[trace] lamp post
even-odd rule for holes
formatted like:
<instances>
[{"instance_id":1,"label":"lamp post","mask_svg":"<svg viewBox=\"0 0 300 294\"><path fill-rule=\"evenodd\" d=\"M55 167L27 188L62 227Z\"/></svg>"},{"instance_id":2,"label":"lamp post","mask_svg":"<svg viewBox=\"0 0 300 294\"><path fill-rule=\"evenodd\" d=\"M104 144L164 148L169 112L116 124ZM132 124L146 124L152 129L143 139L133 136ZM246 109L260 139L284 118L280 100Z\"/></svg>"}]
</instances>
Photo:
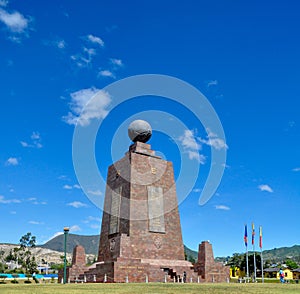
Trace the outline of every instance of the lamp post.
<instances>
[{"instance_id":1,"label":"lamp post","mask_svg":"<svg viewBox=\"0 0 300 294\"><path fill-rule=\"evenodd\" d=\"M66 252L67 236L69 231L69 227L64 227L64 268L63 283L66 284L66 265L67 263Z\"/></svg>"}]
</instances>

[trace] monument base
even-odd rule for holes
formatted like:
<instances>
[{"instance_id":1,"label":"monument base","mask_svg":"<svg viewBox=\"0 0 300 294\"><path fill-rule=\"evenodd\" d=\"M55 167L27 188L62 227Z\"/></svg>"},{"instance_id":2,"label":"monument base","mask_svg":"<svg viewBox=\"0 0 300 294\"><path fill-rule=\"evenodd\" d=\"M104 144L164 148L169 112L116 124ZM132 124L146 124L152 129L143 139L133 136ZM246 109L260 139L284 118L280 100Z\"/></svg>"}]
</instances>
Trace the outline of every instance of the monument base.
<instances>
[{"instance_id":1,"label":"monument base","mask_svg":"<svg viewBox=\"0 0 300 294\"><path fill-rule=\"evenodd\" d=\"M146 259L137 259L117 258L117 260L110 262L99 262L92 268L80 275L80 279L86 279L87 282L115 282L120 283L133 282L137 283L154 282L183 282L184 275L186 282L197 282L198 275L194 270L192 263L184 260L168 260Z\"/></svg>"}]
</instances>

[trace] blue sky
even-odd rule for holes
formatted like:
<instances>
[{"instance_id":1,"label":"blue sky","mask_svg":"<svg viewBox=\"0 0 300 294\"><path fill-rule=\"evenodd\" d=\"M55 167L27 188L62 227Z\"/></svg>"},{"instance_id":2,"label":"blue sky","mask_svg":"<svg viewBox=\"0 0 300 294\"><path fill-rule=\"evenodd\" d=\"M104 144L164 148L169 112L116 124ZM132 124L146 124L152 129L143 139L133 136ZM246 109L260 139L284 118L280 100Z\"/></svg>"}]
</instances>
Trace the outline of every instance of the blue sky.
<instances>
[{"instance_id":1,"label":"blue sky","mask_svg":"<svg viewBox=\"0 0 300 294\"><path fill-rule=\"evenodd\" d=\"M173 76L190 84L203 93L217 113L225 132L226 142L213 136L188 109L161 97L140 97L119 105L111 111L105 113L105 96L101 106L103 121L96 140L96 158L100 173L105 177L107 166L122 157L131 143L126 134L126 126L135 118L147 118L155 131L149 143L160 155L174 163L175 177L179 178L182 162L201 168L195 184L190 183L189 174L184 175L184 185L176 187L180 194L185 184L192 189L179 206L184 243L195 251L202 240L211 240L216 256L222 256L244 251L243 235L245 223L263 226L264 249L299 244L299 228L300 158L299 148L300 136L299 43L300 9L298 1L152 1L32 1L1 1L0 3L0 56L1 104L0 111L2 142L0 149L0 242L18 243L20 237L29 231L36 235L39 243L43 243L62 230L65 225L70 226L72 232L87 235L100 233L101 210L92 203L82 190L74 170L72 158L72 141L75 124L84 105L93 94L112 83L127 77L143 74L157 74ZM219 139L219 148L227 151L226 167L221 183L213 197L203 207L197 203L209 172L212 148L217 148L213 139ZM186 125L175 134L165 122L177 120ZM104 186L89 191L95 198L103 196ZM100 117L91 110L87 113L89 122ZM182 97L187 103L191 97ZM165 126L169 133L161 131Z\"/></svg>"}]
</instances>

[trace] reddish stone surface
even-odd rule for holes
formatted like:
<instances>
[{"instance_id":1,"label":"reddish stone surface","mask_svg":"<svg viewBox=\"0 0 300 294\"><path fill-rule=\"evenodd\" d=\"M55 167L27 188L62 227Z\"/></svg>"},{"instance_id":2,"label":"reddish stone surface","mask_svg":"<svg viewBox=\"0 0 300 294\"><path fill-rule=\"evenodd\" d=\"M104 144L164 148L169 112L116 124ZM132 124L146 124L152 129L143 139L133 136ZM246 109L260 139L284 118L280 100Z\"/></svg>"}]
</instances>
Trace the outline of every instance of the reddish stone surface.
<instances>
[{"instance_id":1,"label":"reddish stone surface","mask_svg":"<svg viewBox=\"0 0 300 294\"><path fill-rule=\"evenodd\" d=\"M211 244L207 241L203 241L199 246L198 257L198 261L195 265L195 268L197 271L202 280L206 282L225 282L229 281L230 274L230 270L228 266L224 266L223 264L215 262L213 253L212 244Z\"/></svg>"},{"instance_id":2,"label":"reddish stone surface","mask_svg":"<svg viewBox=\"0 0 300 294\"><path fill-rule=\"evenodd\" d=\"M72 265L85 266L86 264L86 259L85 250L83 246L79 245L78 245L74 247L73 252L72 261Z\"/></svg>"},{"instance_id":3,"label":"reddish stone surface","mask_svg":"<svg viewBox=\"0 0 300 294\"><path fill-rule=\"evenodd\" d=\"M80 275L85 274L83 273L89 269L86 265L86 256L84 247L80 245L76 245L73 251L72 261L72 265L66 269L66 277L67 281L74 282L79 280L80 279ZM63 279L63 270L59 270L58 278L59 282ZM84 277L81 278L84 280Z\"/></svg>"}]
</instances>

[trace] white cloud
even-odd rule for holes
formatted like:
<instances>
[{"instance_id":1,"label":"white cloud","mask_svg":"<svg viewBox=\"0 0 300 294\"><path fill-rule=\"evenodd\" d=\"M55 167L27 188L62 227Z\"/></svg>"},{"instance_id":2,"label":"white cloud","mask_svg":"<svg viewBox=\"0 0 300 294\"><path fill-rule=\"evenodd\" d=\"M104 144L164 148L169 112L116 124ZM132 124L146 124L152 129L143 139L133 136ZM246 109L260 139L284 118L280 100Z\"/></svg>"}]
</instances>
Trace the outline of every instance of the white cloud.
<instances>
[{"instance_id":1,"label":"white cloud","mask_svg":"<svg viewBox=\"0 0 300 294\"><path fill-rule=\"evenodd\" d=\"M94 221L99 222L102 220L98 217L88 216L86 220L85 220L82 222L87 224Z\"/></svg>"},{"instance_id":2,"label":"white cloud","mask_svg":"<svg viewBox=\"0 0 300 294\"><path fill-rule=\"evenodd\" d=\"M224 140L219 138L217 135L210 131L210 129L207 129L207 139L203 139L200 137L196 137L194 131L192 130L185 130L184 133L179 139L185 151L188 155L191 160L193 159L197 160L200 164L205 164L206 158L206 157L198 152L203 149L202 148L203 143L204 144L209 146L218 150L224 149L228 149L228 147L224 141Z\"/></svg>"},{"instance_id":3,"label":"white cloud","mask_svg":"<svg viewBox=\"0 0 300 294\"><path fill-rule=\"evenodd\" d=\"M35 148L39 149L43 147L43 145L41 143L41 137L39 133L40 132L33 132L30 137L31 142L29 143L25 141L20 141L20 144L25 148Z\"/></svg>"},{"instance_id":4,"label":"white cloud","mask_svg":"<svg viewBox=\"0 0 300 294\"><path fill-rule=\"evenodd\" d=\"M88 48L84 47L82 53L76 54L71 56L71 60L73 60L76 64L78 67L82 68L89 67L91 64L93 60L93 56L96 55L96 50L93 48Z\"/></svg>"},{"instance_id":5,"label":"white cloud","mask_svg":"<svg viewBox=\"0 0 300 294\"><path fill-rule=\"evenodd\" d=\"M1 8L0 9L0 21L4 23L9 30L14 33L24 33L27 28L29 23L29 19L25 18L22 14L16 11L11 13ZM1 2L4 3L4 1Z\"/></svg>"},{"instance_id":6,"label":"white cloud","mask_svg":"<svg viewBox=\"0 0 300 294\"><path fill-rule=\"evenodd\" d=\"M271 193L275 192L273 190L269 185L263 184L264 185L259 185L258 187L261 191L265 191Z\"/></svg>"},{"instance_id":7,"label":"white cloud","mask_svg":"<svg viewBox=\"0 0 300 294\"><path fill-rule=\"evenodd\" d=\"M71 60L73 60L76 64L78 67L82 68L87 67L91 64L92 60L91 60L89 55L87 58L80 54L76 54L71 56Z\"/></svg>"},{"instance_id":8,"label":"white cloud","mask_svg":"<svg viewBox=\"0 0 300 294\"><path fill-rule=\"evenodd\" d=\"M205 164L206 160L206 157L198 152L196 151L188 150L187 153L189 157L190 161L191 160L195 159L196 160L201 164Z\"/></svg>"},{"instance_id":9,"label":"white cloud","mask_svg":"<svg viewBox=\"0 0 300 294\"><path fill-rule=\"evenodd\" d=\"M81 189L81 186L77 184L76 184L72 186L66 184L66 185L63 186L63 189L69 190L76 189Z\"/></svg>"},{"instance_id":10,"label":"white cloud","mask_svg":"<svg viewBox=\"0 0 300 294\"><path fill-rule=\"evenodd\" d=\"M121 67L122 65L123 67L123 63L121 59L111 58L110 60L113 65Z\"/></svg>"},{"instance_id":11,"label":"white cloud","mask_svg":"<svg viewBox=\"0 0 300 294\"><path fill-rule=\"evenodd\" d=\"M202 149L202 145L198 142L196 141L196 137L194 136L194 132L191 130L185 130L183 135L179 137L179 141L180 141L184 149L184 150L188 155L190 160L196 160L201 164L205 164L206 157L198 152Z\"/></svg>"},{"instance_id":12,"label":"white cloud","mask_svg":"<svg viewBox=\"0 0 300 294\"><path fill-rule=\"evenodd\" d=\"M71 234L73 232L81 231L81 229L78 225L74 225L70 227L70 230Z\"/></svg>"},{"instance_id":13,"label":"white cloud","mask_svg":"<svg viewBox=\"0 0 300 294\"><path fill-rule=\"evenodd\" d=\"M100 91L95 88L90 88L88 89L83 89L73 93L71 93L70 111L67 116L64 116L63 119L67 124L73 125L78 124L82 126L85 126L89 125L91 120L94 119L104 118L108 114L107 107L110 103L111 99L108 93L104 91Z\"/></svg>"},{"instance_id":14,"label":"white cloud","mask_svg":"<svg viewBox=\"0 0 300 294\"><path fill-rule=\"evenodd\" d=\"M46 205L47 203L48 202L42 201L40 202L36 199L38 198L32 197L30 198L28 198L27 201L28 201L35 205Z\"/></svg>"},{"instance_id":15,"label":"white cloud","mask_svg":"<svg viewBox=\"0 0 300 294\"><path fill-rule=\"evenodd\" d=\"M75 208L87 207L87 204L83 203L79 201L76 201L69 203L66 205L74 207Z\"/></svg>"},{"instance_id":16,"label":"white cloud","mask_svg":"<svg viewBox=\"0 0 300 294\"><path fill-rule=\"evenodd\" d=\"M71 60L73 60L76 64L78 67L83 68L90 67L92 63L93 59L93 57L97 54L97 50L95 48L91 48L83 47L83 51L79 53L71 55ZM101 46L99 47L103 47L104 45L104 43L102 39L98 37L91 35L89 35L83 38L89 42L89 46L91 44L95 44ZM64 47L65 43L59 45L63 45Z\"/></svg>"},{"instance_id":17,"label":"white cloud","mask_svg":"<svg viewBox=\"0 0 300 294\"><path fill-rule=\"evenodd\" d=\"M218 150L224 149L228 149L228 147L226 143L225 143L223 139L217 138L219 137L208 128L206 129L207 133L207 140L201 139L201 142Z\"/></svg>"},{"instance_id":18,"label":"white cloud","mask_svg":"<svg viewBox=\"0 0 300 294\"><path fill-rule=\"evenodd\" d=\"M3 204L17 203L21 203L22 202L18 199L5 199L5 197L1 195L0 196L0 203Z\"/></svg>"},{"instance_id":19,"label":"white cloud","mask_svg":"<svg viewBox=\"0 0 300 294\"><path fill-rule=\"evenodd\" d=\"M90 228L95 229L100 229L100 225L101 219L98 217L89 216L86 220L83 221L83 223L87 224Z\"/></svg>"},{"instance_id":20,"label":"white cloud","mask_svg":"<svg viewBox=\"0 0 300 294\"><path fill-rule=\"evenodd\" d=\"M101 70L100 72L99 70L98 76L105 77L109 77L115 79L115 75L112 71L108 70Z\"/></svg>"},{"instance_id":21,"label":"white cloud","mask_svg":"<svg viewBox=\"0 0 300 294\"><path fill-rule=\"evenodd\" d=\"M26 148L26 147L30 147L28 143L24 141L20 141L20 143L22 146Z\"/></svg>"},{"instance_id":22,"label":"white cloud","mask_svg":"<svg viewBox=\"0 0 300 294\"><path fill-rule=\"evenodd\" d=\"M43 243L46 243L56 237L63 234L63 232L57 232L54 234Z\"/></svg>"},{"instance_id":23,"label":"white cloud","mask_svg":"<svg viewBox=\"0 0 300 294\"><path fill-rule=\"evenodd\" d=\"M66 42L63 40L58 40L60 41L56 41L56 46L60 49L64 49L66 46Z\"/></svg>"},{"instance_id":24,"label":"white cloud","mask_svg":"<svg viewBox=\"0 0 300 294\"><path fill-rule=\"evenodd\" d=\"M96 217L90 216L89 215L88 220L92 221L96 221L100 222L101 221L100 217Z\"/></svg>"},{"instance_id":25,"label":"white cloud","mask_svg":"<svg viewBox=\"0 0 300 294\"><path fill-rule=\"evenodd\" d=\"M89 194L97 196L100 196L104 194L99 190L97 190L95 191L89 190L88 193Z\"/></svg>"},{"instance_id":26,"label":"white cloud","mask_svg":"<svg viewBox=\"0 0 300 294\"><path fill-rule=\"evenodd\" d=\"M34 140L40 140L40 134L37 132L33 132L31 136L31 139Z\"/></svg>"},{"instance_id":27,"label":"white cloud","mask_svg":"<svg viewBox=\"0 0 300 294\"><path fill-rule=\"evenodd\" d=\"M229 169L231 167L225 163L224 163L221 165L225 168Z\"/></svg>"},{"instance_id":28,"label":"white cloud","mask_svg":"<svg viewBox=\"0 0 300 294\"><path fill-rule=\"evenodd\" d=\"M202 189L196 188L192 190L194 191L192 192L198 193L202 191Z\"/></svg>"},{"instance_id":29,"label":"white cloud","mask_svg":"<svg viewBox=\"0 0 300 294\"><path fill-rule=\"evenodd\" d=\"M92 43L97 44L101 47L105 46L104 45L104 41L99 37L94 36L90 34L88 35L87 36L87 40L91 42Z\"/></svg>"},{"instance_id":30,"label":"white cloud","mask_svg":"<svg viewBox=\"0 0 300 294\"><path fill-rule=\"evenodd\" d=\"M227 206L223 205L217 205L214 207L218 210L226 210L227 211L231 209Z\"/></svg>"},{"instance_id":31,"label":"white cloud","mask_svg":"<svg viewBox=\"0 0 300 294\"><path fill-rule=\"evenodd\" d=\"M218 81L216 80L211 80L207 82L207 87L215 86L218 85Z\"/></svg>"},{"instance_id":32,"label":"white cloud","mask_svg":"<svg viewBox=\"0 0 300 294\"><path fill-rule=\"evenodd\" d=\"M300 167L296 168L295 168L291 171L298 172L300 171Z\"/></svg>"},{"instance_id":33,"label":"white cloud","mask_svg":"<svg viewBox=\"0 0 300 294\"><path fill-rule=\"evenodd\" d=\"M11 166L17 166L19 163L18 159L14 157L11 157L7 159L6 164L6 165Z\"/></svg>"},{"instance_id":34,"label":"white cloud","mask_svg":"<svg viewBox=\"0 0 300 294\"><path fill-rule=\"evenodd\" d=\"M201 150L202 148L202 146L196 142L194 135L194 132L191 130L185 130L184 133L185 134L178 138L180 140L183 147L187 149L197 150Z\"/></svg>"},{"instance_id":35,"label":"white cloud","mask_svg":"<svg viewBox=\"0 0 300 294\"><path fill-rule=\"evenodd\" d=\"M37 225L41 225L45 223L41 222L30 220L32 221L27 222L30 224Z\"/></svg>"},{"instance_id":36,"label":"white cloud","mask_svg":"<svg viewBox=\"0 0 300 294\"><path fill-rule=\"evenodd\" d=\"M95 55L96 55L96 50L93 48L88 48L84 47L83 50L89 57L90 58Z\"/></svg>"}]
</instances>

